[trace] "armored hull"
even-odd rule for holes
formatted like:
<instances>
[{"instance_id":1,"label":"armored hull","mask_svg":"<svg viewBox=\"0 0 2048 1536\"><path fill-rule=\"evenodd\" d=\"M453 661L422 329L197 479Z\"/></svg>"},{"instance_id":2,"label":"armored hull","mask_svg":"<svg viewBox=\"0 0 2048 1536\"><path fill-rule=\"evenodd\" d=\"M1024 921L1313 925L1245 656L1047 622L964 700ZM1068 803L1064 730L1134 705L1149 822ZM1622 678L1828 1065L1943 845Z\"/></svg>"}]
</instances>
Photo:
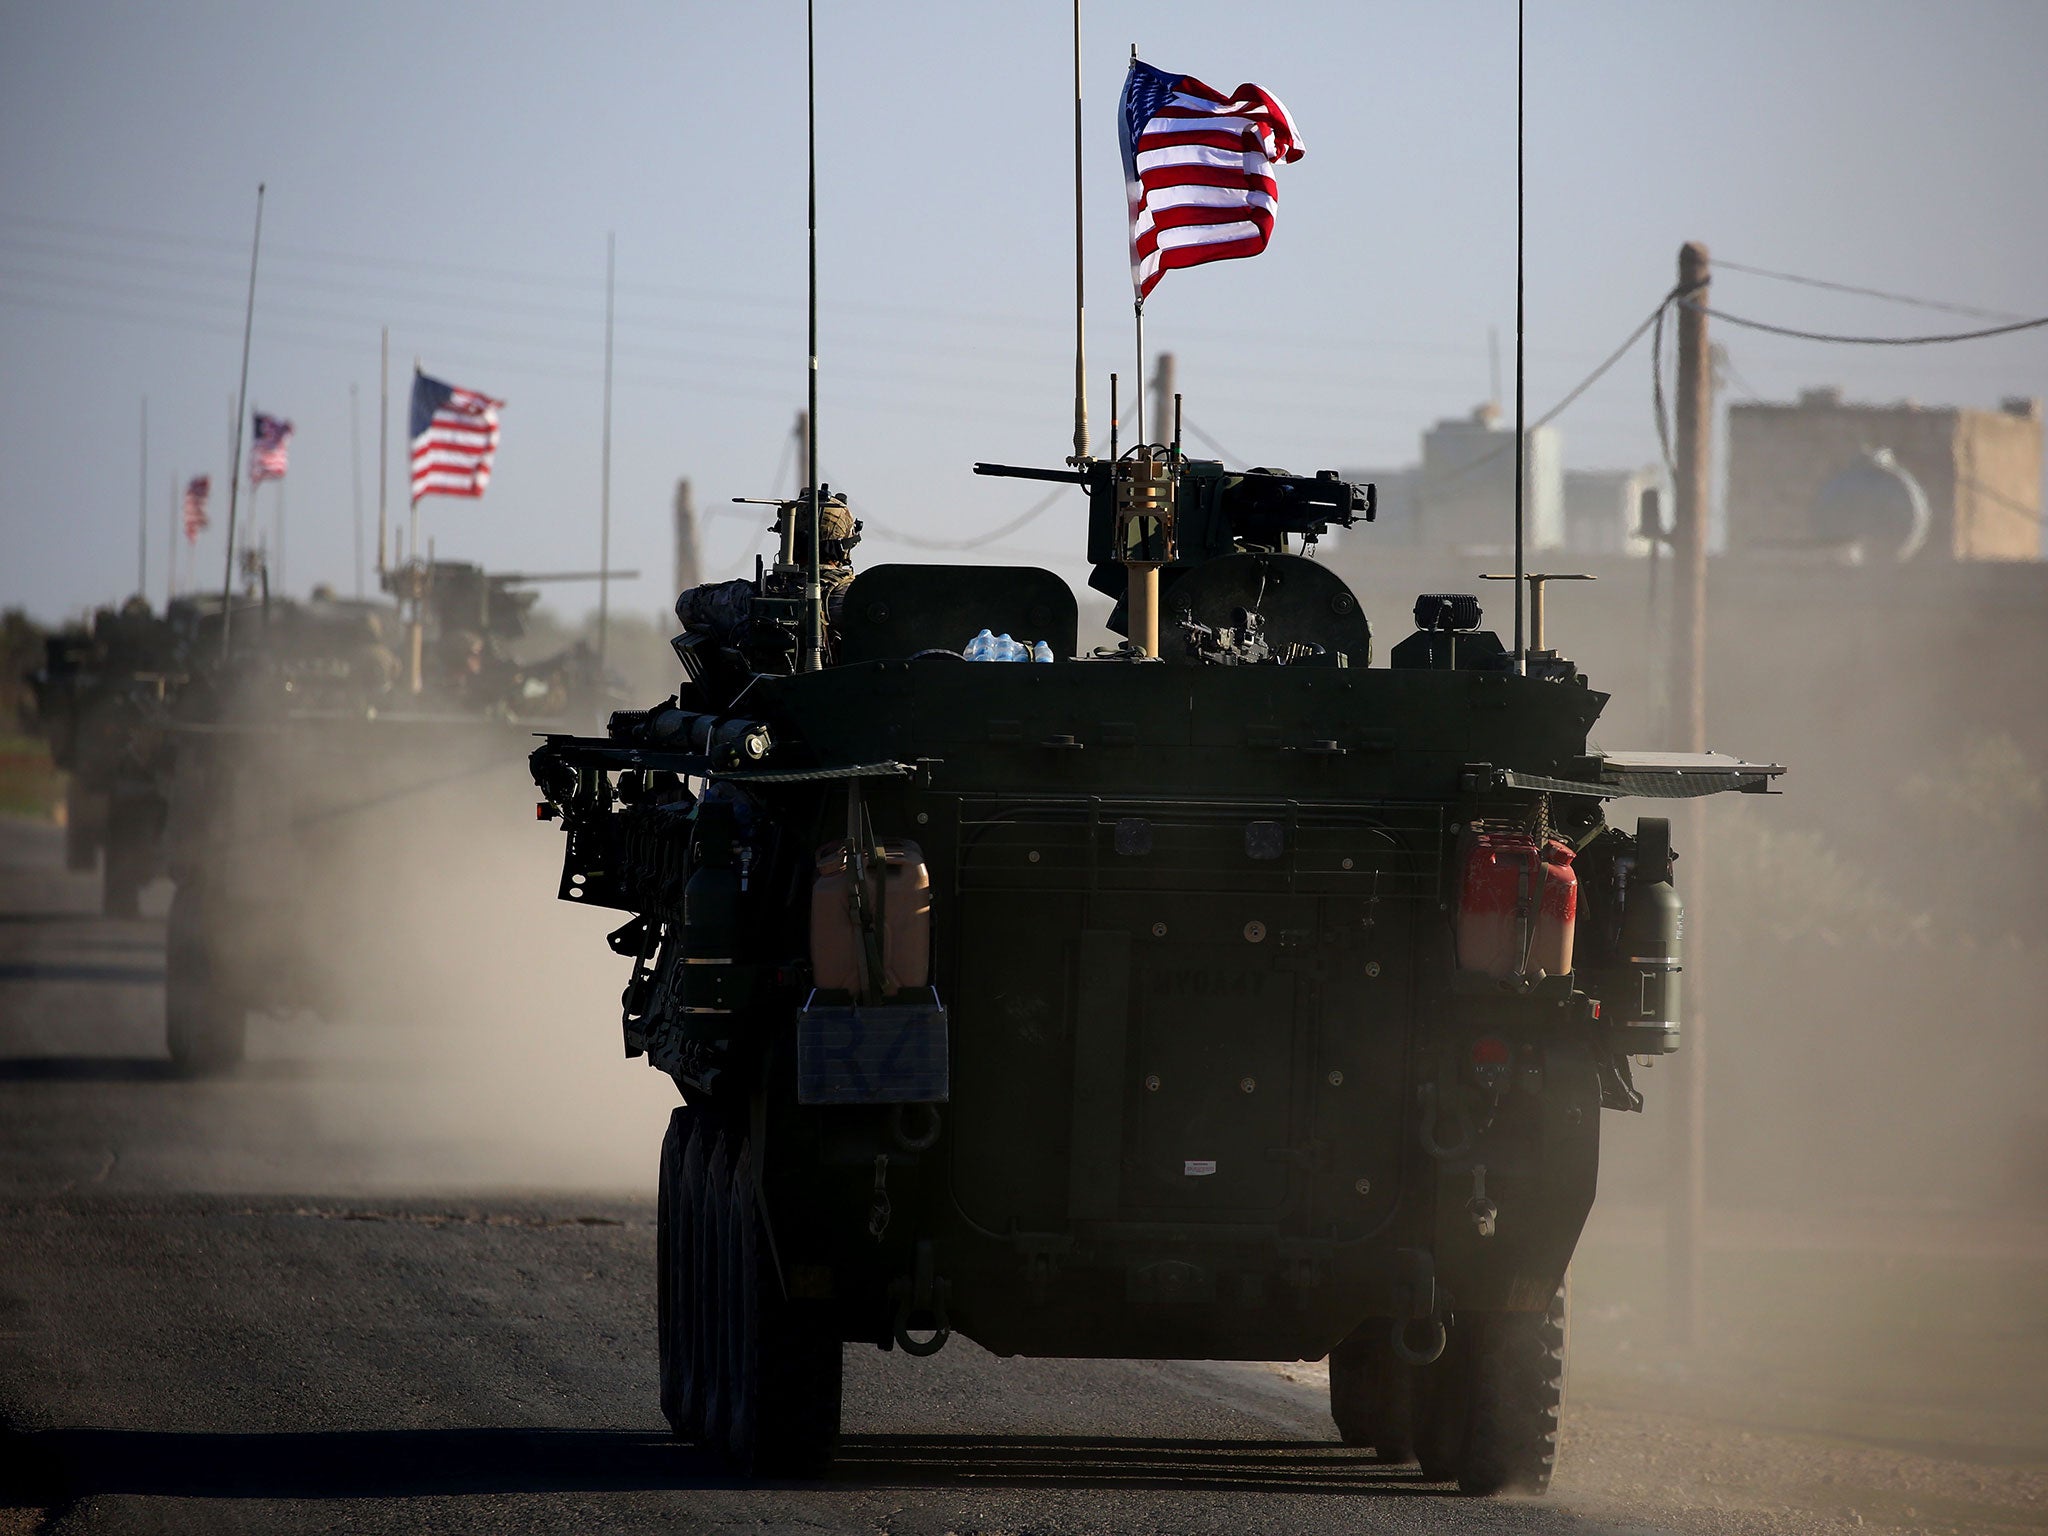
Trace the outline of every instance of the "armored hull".
<instances>
[{"instance_id":1,"label":"armored hull","mask_svg":"<svg viewBox=\"0 0 2048 1536\"><path fill-rule=\"evenodd\" d=\"M1595 1194L1601 1107L1636 1108L1629 1053L1675 1045L1676 906L1661 823L1610 827L1602 810L1619 795L1762 789L1776 770L1727 759L1622 760L1588 748L1604 697L1553 656L1535 676L1500 666L1491 635L1396 648L1396 666L1371 670L1299 651L1304 665L1163 664L1123 651L1047 666L963 663L931 637L954 628L943 574L884 567L853 580L845 653L857 653L859 614L886 616L894 654L788 675L752 674L724 701L714 680L658 711L616 717L608 739L552 738L533 764L569 835L561 895L633 913L612 947L634 961L624 999L626 1049L670 1073L686 1101L664 1160L664 1399L679 1430L729 1446L742 1466L816 1464L827 1429L770 1436L734 1399L766 1391L729 1337L774 1338L788 1400L837 1402L837 1348L843 1341L930 1351L956 1330L999 1354L1333 1360L1346 1436L1404 1453L1425 1399L1464 1426L1499 1359L1550 1360L1566 1266ZM1518 1466L1556 1434L1553 1377L1513 1386L1526 1418ZM915 867L915 926L894 912L899 868ZM731 1257L743 1237L764 1257L765 1279ZM1043 595L1046 572L1015 572L1014 588Z\"/></svg>"}]
</instances>

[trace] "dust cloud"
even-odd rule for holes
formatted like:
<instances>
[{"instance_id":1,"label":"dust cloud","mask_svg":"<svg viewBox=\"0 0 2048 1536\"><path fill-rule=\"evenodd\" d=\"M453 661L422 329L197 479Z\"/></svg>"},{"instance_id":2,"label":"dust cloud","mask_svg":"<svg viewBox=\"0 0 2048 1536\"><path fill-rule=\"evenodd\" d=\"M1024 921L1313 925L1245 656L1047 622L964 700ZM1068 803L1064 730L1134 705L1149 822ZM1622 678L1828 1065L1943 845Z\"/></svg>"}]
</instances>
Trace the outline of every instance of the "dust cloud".
<instances>
[{"instance_id":1,"label":"dust cloud","mask_svg":"<svg viewBox=\"0 0 2048 1536\"><path fill-rule=\"evenodd\" d=\"M671 1081L622 1053L617 1002L629 968L604 942L626 914L578 909L556 899L564 837L558 825L538 822L524 757L537 743L529 727L471 721L412 722L389 718L341 723L246 747L230 868L274 897L253 920L258 949L300 960L285 990L299 1007L259 1014L252 1022L249 1084L264 1100L281 1093L301 1121L305 1143L285 1154L295 1169L309 1151L321 1157L318 1185L373 1193L544 1190L651 1193L661 1132L678 1096Z\"/></svg>"}]
</instances>

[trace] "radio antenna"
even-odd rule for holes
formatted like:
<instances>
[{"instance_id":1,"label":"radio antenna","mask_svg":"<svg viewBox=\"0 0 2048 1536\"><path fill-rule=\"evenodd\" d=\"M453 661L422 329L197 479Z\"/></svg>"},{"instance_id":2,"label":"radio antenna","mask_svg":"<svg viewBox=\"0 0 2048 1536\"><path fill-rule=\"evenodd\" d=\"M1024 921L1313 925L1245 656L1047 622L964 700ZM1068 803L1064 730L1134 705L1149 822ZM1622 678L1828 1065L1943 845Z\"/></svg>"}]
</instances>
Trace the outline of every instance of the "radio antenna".
<instances>
[{"instance_id":1,"label":"radio antenna","mask_svg":"<svg viewBox=\"0 0 2048 1536\"><path fill-rule=\"evenodd\" d=\"M807 39L808 273L807 490L811 510L805 572L802 671L816 671L822 667L822 598L820 572L820 502L817 437L818 408L818 316L816 156L815 119L815 0L806 0Z\"/></svg>"},{"instance_id":2,"label":"radio antenna","mask_svg":"<svg viewBox=\"0 0 2048 1536\"><path fill-rule=\"evenodd\" d=\"M1517 171L1515 385L1515 435L1514 538L1515 552L1514 661L1517 674L1527 674L1524 623L1525 547L1525 497L1524 362L1525 276L1524 243L1524 0L1517 0L1517 54L1516 137Z\"/></svg>"},{"instance_id":3,"label":"radio antenna","mask_svg":"<svg viewBox=\"0 0 2048 1536\"><path fill-rule=\"evenodd\" d=\"M1087 417L1085 331L1082 100L1081 0L1073 0L1075 232L1076 263L1075 280L1076 337L1074 457L1069 462L1078 465L1089 457L1089 434Z\"/></svg>"}]
</instances>

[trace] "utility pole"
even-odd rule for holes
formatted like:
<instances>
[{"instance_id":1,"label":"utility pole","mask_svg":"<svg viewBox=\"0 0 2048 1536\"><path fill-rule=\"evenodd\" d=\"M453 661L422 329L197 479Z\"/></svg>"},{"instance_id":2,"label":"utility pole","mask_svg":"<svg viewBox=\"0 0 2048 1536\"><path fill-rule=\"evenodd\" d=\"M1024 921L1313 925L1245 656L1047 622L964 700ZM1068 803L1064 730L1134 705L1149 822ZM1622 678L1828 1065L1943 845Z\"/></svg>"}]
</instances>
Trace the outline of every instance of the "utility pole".
<instances>
[{"instance_id":1,"label":"utility pole","mask_svg":"<svg viewBox=\"0 0 2048 1536\"><path fill-rule=\"evenodd\" d=\"M1675 439L1672 683L1669 700L1676 749L1694 752L1706 751L1705 667L1712 384L1707 321L1708 252L1703 244L1691 241L1680 250ZM1668 1327L1671 1343L1689 1346L1699 1339L1702 1280L1702 1228L1706 1200L1705 1139L1708 1068L1702 910L1706 901L1705 839L1701 800L1688 801L1676 819L1687 856L1684 1047L1674 1060L1677 1081L1670 1122L1670 1185L1667 1214Z\"/></svg>"},{"instance_id":2,"label":"utility pole","mask_svg":"<svg viewBox=\"0 0 2048 1536\"><path fill-rule=\"evenodd\" d=\"M360 453L359 394L358 386L352 382L349 390L350 408L355 597L360 600L364 597L363 516L362 485Z\"/></svg>"},{"instance_id":3,"label":"utility pole","mask_svg":"<svg viewBox=\"0 0 2048 1536\"><path fill-rule=\"evenodd\" d=\"M167 546L166 594L166 614L176 595L176 579L177 547L181 518L181 504L179 492L178 473L174 470L170 477L170 507L169 538Z\"/></svg>"},{"instance_id":4,"label":"utility pole","mask_svg":"<svg viewBox=\"0 0 2048 1536\"><path fill-rule=\"evenodd\" d=\"M147 595L146 575L148 510L147 506L148 484L148 400L145 394L141 406L141 431L138 530L138 575L136 591L146 599Z\"/></svg>"},{"instance_id":5,"label":"utility pole","mask_svg":"<svg viewBox=\"0 0 2048 1536\"><path fill-rule=\"evenodd\" d=\"M692 482L686 477L677 482L674 500L674 565L673 576L675 591L679 594L699 584L700 565Z\"/></svg>"},{"instance_id":6,"label":"utility pole","mask_svg":"<svg viewBox=\"0 0 2048 1536\"><path fill-rule=\"evenodd\" d=\"M1163 436L1170 431L1173 399L1176 389L1175 355L1169 351L1157 354L1153 383L1153 418Z\"/></svg>"},{"instance_id":7,"label":"utility pole","mask_svg":"<svg viewBox=\"0 0 2048 1536\"><path fill-rule=\"evenodd\" d=\"M600 517L599 607L597 629L596 658L598 674L602 677L608 649L610 500L611 468L615 245L615 233L607 233L607 250L601 472Z\"/></svg>"}]
</instances>

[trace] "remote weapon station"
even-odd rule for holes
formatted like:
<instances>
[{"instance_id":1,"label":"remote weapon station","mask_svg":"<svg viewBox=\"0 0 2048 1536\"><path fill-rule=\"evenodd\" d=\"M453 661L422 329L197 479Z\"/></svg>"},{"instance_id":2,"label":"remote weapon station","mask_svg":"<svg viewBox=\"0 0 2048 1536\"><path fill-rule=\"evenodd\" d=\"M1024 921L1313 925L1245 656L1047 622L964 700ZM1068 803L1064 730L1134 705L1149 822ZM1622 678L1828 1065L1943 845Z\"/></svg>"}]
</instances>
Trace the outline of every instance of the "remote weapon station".
<instances>
[{"instance_id":1,"label":"remote weapon station","mask_svg":"<svg viewBox=\"0 0 2048 1536\"><path fill-rule=\"evenodd\" d=\"M1086 492L1093 584L1115 598L1122 645L1078 655L1076 597L1054 573L1015 565L883 565L851 573L859 522L818 482L779 509L780 557L753 578L681 594L681 687L658 707L614 714L606 738L551 737L531 757L542 815L567 831L561 897L629 914L609 943L628 963L623 1041L682 1090L661 1154L657 1269L661 1404L676 1433L720 1449L742 1473L817 1471L834 1450L846 1344L932 1354L956 1331L999 1355L1331 1360L1332 1410L1344 1440L1478 1492L1545 1487L1556 1448L1567 1266L1594 1196L1601 1110L1641 1108L1628 1062L1679 1047L1680 911L1666 821L1609 822L1614 798L1766 790L1779 768L1724 758L1601 754L1587 740L1606 698L1540 637L1518 655L1485 629L1473 596L1424 595L1413 632L1377 667L1369 621L1344 581L1300 552L1328 530L1372 521L1372 486L1186 458L1172 435L1047 470L978 465L979 472L1072 483ZM1052 665L987 665L962 656L1016 654L982 630L1042 643Z\"/></svg>"}]
</instances>

